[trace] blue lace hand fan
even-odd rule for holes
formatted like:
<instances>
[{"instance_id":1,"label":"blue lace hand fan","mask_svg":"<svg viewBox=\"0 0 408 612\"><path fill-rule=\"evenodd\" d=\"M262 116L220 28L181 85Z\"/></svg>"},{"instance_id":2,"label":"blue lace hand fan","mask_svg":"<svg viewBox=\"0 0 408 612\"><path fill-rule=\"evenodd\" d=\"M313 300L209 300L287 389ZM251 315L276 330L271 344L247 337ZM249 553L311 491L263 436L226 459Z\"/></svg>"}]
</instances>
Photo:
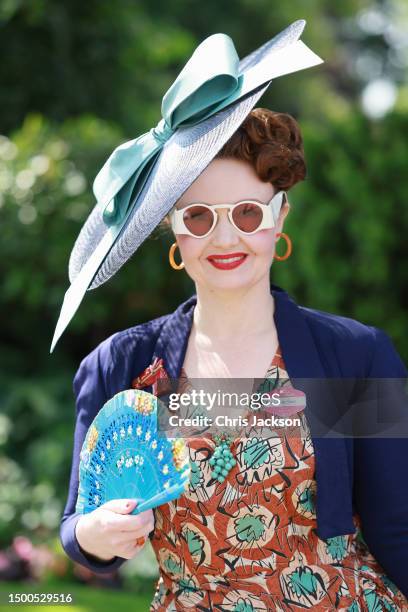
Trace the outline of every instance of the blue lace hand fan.
<instances>
[{"instance_id":1,"label":"blue lace hand fan","mask_svg":"<svg viewBox=\"0 0 408 612\"><path fill-rule=\"evenodd\" d=\"M76 506L76 512L85 513L91 512L109 500L121 498L136 498L140 501L131 514L136 514L177 498L188 488L190 473L187 446L182 438L167 439L163 433L159 436L157 430L157 403L161 402L153 394L140 390L131 389L120 392L104 404L87 431L80 455L78 496Z\"/></svg>"}]
</instances>

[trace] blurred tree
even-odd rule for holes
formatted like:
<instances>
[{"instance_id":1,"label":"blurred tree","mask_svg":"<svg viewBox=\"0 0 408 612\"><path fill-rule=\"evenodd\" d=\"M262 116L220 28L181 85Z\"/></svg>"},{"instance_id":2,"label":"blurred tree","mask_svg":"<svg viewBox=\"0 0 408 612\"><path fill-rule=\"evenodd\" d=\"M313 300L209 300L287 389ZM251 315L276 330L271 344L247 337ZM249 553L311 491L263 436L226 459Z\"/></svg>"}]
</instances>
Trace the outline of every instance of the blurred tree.
<instances>
[{"instance_id":1,"label":"blurred tree","mask_svg":"<svg viewBox=\"0 0 408 612\"><path fill-rule=\"evenodd\" d=\"M309 171L307 180L293 188L292 210L286 220L285 229L293 238L294 248L291 258L285 265L275 262L272 269L273 277L305 303L324 310L356 318L368 324L381 326L391 335L404 358L408 361L407 328L406 312L408 308L407 277L408 244L405 238L408 228L408 181L404 179L408 158L408 151L400 136L408 127L408 113L391 113L381 122L372 121L357 111L344 120L336 119L322 126L310 122L303 125L306 157Z\"/></svg>"},{"instance_id":2,"label":"blurred tree","mask_svg":"<svg viewBox=\"0 0 408 612\"><path fill-rule=\"evenodd\" d=\"M106 0L74 0L64 3L47 0L9 0L0 4L0 55L8 60L0 63L0 102L1 132L7 133L19 126L28 112L36 111L56 120L97 111L99 117L117 122L129 137L158 122L162 97L197 44L210 34L221 31L231 35L241 58L295 20L303 18L308 21L302 39L326 60L316 71L307 71L275 83L266 97L267 105L306 117L342 109L352 99L356 99L367 80L385 72L391 79L403 80L408 61L402 45L406 30L407 16L406 3L402 0L371 2L367 0L349 0L339 3L321 0L306 4L303 0L272 4L267 0L240 0L199 3L192 0L121 1L113 3Z\"/></svg>"}]
</instances>

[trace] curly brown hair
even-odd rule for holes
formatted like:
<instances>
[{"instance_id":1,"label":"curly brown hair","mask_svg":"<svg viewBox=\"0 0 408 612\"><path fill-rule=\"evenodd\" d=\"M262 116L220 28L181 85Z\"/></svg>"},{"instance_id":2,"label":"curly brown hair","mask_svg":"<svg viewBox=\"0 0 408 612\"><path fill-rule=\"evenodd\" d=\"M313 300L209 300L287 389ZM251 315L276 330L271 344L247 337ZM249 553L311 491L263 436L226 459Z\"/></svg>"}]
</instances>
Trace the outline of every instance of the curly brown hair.
<instances>
[{"instance_id":1,"label":"curly brown hair","mask_svg":"<svg viewBox=\"0 0 408 612\"><path fill-rule=\"evenodd\" d=\"M298 122L289 114L277 112L264 108L254 108L247 116L240 126L223 146L214 158L232 158L249 162L255 170L260 180L271 183L276 190L283 190L287 191L298 182L306 178L306 166L304 157L303 140ZM169 231L169 214L159 223L159 229Z\"/></svg>"},{"instance_id":2,"label":"curly brown hair","mask_svg":"<svg viewBox=\"0 0 408 612\"><path fill-rule=\"evenodd\" d=\"M260 180L271 183L278 190L289 190L293 185L306 178L306 166L304 157L303 140L298 123L292 116L286 113L275 112L265 108L254 108L214 158L232 158L247 161L253 166Z\"/></svg>"}]
</instances>

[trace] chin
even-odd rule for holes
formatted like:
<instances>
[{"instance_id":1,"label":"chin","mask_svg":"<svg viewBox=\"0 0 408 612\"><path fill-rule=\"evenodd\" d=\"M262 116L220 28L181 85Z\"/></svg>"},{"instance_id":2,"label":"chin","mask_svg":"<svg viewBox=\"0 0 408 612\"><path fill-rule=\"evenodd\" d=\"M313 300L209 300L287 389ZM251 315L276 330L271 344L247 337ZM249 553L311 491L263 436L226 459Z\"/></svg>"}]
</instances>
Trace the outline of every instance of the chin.
<instances>
[{"instance_id":1,"label":"chin","mask_svg":"<svg viewBox=\"0 0 408 612\"><path fill-rule=\"evenodd\" d=\"M249 273L241 273L238 269L233 273L229 271L225 273L215 274L215 273L210 276L206 275L202 280L206 287L219 291L235 291L251 287L257 281L257 277L253 272Z\"/></svg>"}]
</instances>

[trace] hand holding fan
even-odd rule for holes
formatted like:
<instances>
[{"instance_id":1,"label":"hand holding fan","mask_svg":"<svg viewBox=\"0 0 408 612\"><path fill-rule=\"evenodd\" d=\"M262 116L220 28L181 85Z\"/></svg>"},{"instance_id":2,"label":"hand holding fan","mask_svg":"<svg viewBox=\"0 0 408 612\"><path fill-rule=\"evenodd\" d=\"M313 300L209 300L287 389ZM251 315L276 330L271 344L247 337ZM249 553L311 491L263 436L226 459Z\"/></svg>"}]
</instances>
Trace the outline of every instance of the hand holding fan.
<instances>
[{"instance_id":1,"label":"hand holding fan","mask_svg":"<svg viewBox=\"0 0 408 612\"><path fill-rule=\"evenodd\" d=\"M90 426L84 441L80 455L78 499L76 505L76 512L87 513L93 511L109 500L121 498L137 498L141 500L131 514L136 514L177 498L186 490L189 483L190 469L187 446L182 438L168 439L164 434L158 435L157 426L157 405L160 401L152 394L142 390L130 389L118 393L104 404Z\"/></svg>"}]
</instances>

